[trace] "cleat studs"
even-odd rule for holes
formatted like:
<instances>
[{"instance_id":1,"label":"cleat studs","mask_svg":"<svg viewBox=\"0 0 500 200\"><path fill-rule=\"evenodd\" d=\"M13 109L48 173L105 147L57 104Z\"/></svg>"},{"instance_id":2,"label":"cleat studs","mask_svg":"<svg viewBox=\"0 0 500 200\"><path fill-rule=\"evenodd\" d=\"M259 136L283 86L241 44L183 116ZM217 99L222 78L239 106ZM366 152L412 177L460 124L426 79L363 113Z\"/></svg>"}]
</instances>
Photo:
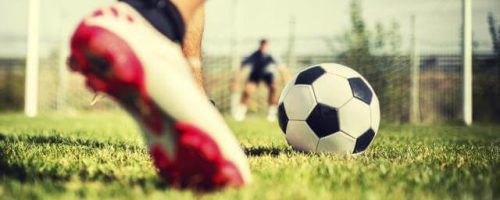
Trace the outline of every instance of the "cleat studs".
<instances>
[{"instance_id":1,"label":"cleat studs","mask_svg":"<svg viewBox=\"0 0 500 200\"><path fill-rule=\"evenodd\" d=\"M111 72L109 62L105 59L91 53L86 53L86 56L89 62L91 70L95 72L98 76L104 79L109 78Z\"/></svg>"},{"instance_id":2,"label":"cleat studs","mask_svg":"<svg viewBox=\"0 0 500 200\"><path fill-rule=\"evenodd\" d=\"M75 71L75 72L80 71L80 67L76 58L74 58L76 57L72 55L68 57L66 61L66 65L69 66L70 70Z\"/></svg>"}]
</instances>

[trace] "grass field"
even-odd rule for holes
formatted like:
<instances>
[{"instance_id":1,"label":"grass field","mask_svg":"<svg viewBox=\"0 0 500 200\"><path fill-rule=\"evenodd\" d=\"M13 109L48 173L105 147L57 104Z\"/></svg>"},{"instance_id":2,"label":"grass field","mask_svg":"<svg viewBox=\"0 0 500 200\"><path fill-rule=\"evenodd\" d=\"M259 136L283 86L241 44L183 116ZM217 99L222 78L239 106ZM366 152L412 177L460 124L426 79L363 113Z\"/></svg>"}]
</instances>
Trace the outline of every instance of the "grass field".
<instances>
[{"instance_id":1,"label":"grass field","mask_svg":"<svg viewBox=\"0 0 500 200\"><path fill-rule=\"evenodd\" d=\"M365 154L355 157L321 154L305 154L292 151L288 146L277 126L255 117L241 124L228 120L247 152L255 180L253 184L243 189L231 189L209 194L198 194L168 188L156 175L137 129L129 118L121 114L96 113L74 116L50 115L28 119L19 114L0 114L0 199L74 199L78 198L97 199L117 198L124 199L195 199L199 198L216 199L428 199L500 199L500 126L477 126L469 128L450 125L429 126L383 125L375 142Z\"/></svg>"}]
</instances>

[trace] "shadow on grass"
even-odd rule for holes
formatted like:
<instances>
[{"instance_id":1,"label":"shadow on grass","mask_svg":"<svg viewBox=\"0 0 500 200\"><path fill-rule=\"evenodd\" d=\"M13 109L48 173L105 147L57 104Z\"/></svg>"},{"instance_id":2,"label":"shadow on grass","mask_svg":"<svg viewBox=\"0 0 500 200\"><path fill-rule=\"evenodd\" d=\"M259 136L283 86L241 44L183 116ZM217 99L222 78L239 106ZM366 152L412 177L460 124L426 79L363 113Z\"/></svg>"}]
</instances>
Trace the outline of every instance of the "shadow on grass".
<instances>
[{"instance_id":1,"label":"shadow on grass","mask_svg":"<svg viewBox=\"0 0 500 200\"><path fill-rule=\"evenodd\" d=\"M58 169L58 166L53 166L53 169L40 170L41 167L47 167L42 164L44 158L17 158L23 156L22 149L16 149L16 145L21 143L25 144L38 145L71 146L98 149L106 149L111 148L117 151L138 151L144 155L148 155L146 148L139 146L116 142L103 142L91 140L74 138L66 136L57 135L7 135L0 132L0 179L8 180L11 179L27 183L40 182L45 182L63 184L71 181L76 178L84 182L100 181L106 183L115 183L141 187L146 190L152 187L158 189L168 189L169 185L156 176L129 178L117 177L112 173L105 173L99 172L89 175L89 172L83 168L75 169ZM250 147L244 149L245 153L250 157L270 156L275 157L284 154L290 154L294 151L285 147Z\"/></svg>"},{"instance_id":2,"label":"shadow on grass","mask_svg":"<svg viewBox=\"0 0 500 200\"><path fill-rule=\"evenodd\" d=\"M124 151L138 151L147 155L146 149L142 147L121 143L101 142L82 139L76 139L69 137L64 137L59 135L45 136L31 136L27 135L19 136L13 136L0 133L0 144L4 143L0 148L0 178L13 179L23 182L31 183L39 181L52 183L57 182L61 183L68 182L76 177L83 181L101 181L106 183L115 182L122 184L135 185L144 187L152 185L158 188L165 188L169 187L158 178L143 177L139 177L131 179L125 179L117 177L112 173L97 173L90 175L87 170L81 169L70 169L66 172L59 170L55 167L51 169L40 170L40 168L45 166L39 164L44 158L39 158L40 160L34 161L33 158L26 158L26 160L18 160L11 158L16 155L9 155L6 153L12 150L14 145L18 143L41 145L59 145L78 146L88 148L93 148L100 149L111 148Z\"/></svg>"},{"instance_id":3,"label":"shadow on grass","mask_svg":"<svg viewBox=\"0 0 500 200\"><path fill-rule=\"evenodd\" d=\"M257 146L259 147L252 147L244 148L244 150L245 154L249 157L258 157L267 156L276 157L280 155L285 154L297 153L297 151L294 151L290 149L281 147L263 147Z\"/></svg>"},{"instance_id":4,"label":"shadow on grass","mask_svg":"<svg viewBox=\"0 0 500 200\"><path fill-rule=\"evenodd\" d=\"M31 144L48 144L61 145L76 146L80 146L98 149L102 149L112 147L116 149L130 151L134 151L141 150L145 151L145 148L135 145L128 144L124 142L101 142L92 140L84 139L73 138L65 136L57 135L58 134L52 135L41 135L43 136L35 135L6 135L0 132L0 142L12 143L21 142Z\"/></svg>"}]
</instances>

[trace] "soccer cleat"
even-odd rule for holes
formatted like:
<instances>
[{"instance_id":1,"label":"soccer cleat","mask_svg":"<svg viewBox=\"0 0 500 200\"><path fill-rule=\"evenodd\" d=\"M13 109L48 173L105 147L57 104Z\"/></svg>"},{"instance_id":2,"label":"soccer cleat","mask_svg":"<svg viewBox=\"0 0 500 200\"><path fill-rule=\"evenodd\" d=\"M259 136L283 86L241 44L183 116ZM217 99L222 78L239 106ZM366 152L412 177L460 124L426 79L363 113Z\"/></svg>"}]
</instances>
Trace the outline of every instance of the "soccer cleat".
<instances>
[{"instance_id":1,"label":"soccer cleat","mask_svg":"<svg viewBox=\"0 0 500 200\"><path fill-rule=\"evenodd\" d=\"M200 190L211 190L229 186L242 186L250 181L250 172L245 155L221 116L196 84L179 45L161 34L128 4L120 2L97 10L81 22L71 39L71 54L69 62L70 68L86 77L86 84L96 92L103 92L109 95L128 111L139 124L146 139L153 161L161 177L172 186Z\"/></svg>"},{"instance_id":2,"label":"soccer cleat","mask_svg":"<svg viewBox=\"0 0 500 200\"><path fill-rule=\"evenodd\" d=\"M97 93L95 93L94 96L89 104L90 106L94 106L96 103L105 98L103 94Z\"/></svg>"}]
</instances>

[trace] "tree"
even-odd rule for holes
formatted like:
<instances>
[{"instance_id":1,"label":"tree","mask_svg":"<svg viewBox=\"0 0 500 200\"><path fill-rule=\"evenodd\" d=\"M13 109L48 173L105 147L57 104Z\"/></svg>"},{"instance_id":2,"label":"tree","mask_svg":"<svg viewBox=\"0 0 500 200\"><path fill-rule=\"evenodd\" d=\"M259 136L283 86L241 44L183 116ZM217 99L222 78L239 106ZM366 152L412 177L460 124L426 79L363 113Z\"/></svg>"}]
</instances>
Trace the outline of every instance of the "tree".
<instances>
[{"instance_id":1,"label":"tree","mask_svg":"<svg viewBox=\"0 0 500 200\"><path fill-rule=\"evenodd\" d=\"M489 30L493 45L493 49L498 58L499 56L500 58L500 28L497 28L496 25L496 20L492 13L490 12L488 16L488 20Z\"/></svg>"},{"instance_id":2,"label":"tree","mask_svg":"<svg viewBox=\"0 0 500 200\"><path fill-rule=\"evenodd\" d=\"M492 105L497 115L496 117L500 119L500 115L497 113L500 113L500 104L497 102L500 102L500 47L500 27L497 27L497 23L495 18L493 14L490 12L488 16L488 21L489 29L492 41L493 50L496 56L496 62L495 69L497 73L496 78L493 78L494 81L491 86L492 88L491 94L492 96Z\"/></svg>"},{"instance_id":3,"label":"tree","mask_svg":"<svg viewBox=\"0 0 500 200\"><path fill-rule=\"evenodd\" d=\"M401 54L401 44L402 40L399 22L394 20L387 25L381 22L376 23L374 30L370 30L365 21L362 14L361 0L352 0L350 6L350 18L351 26L342 36L340 42L345 49L338 54L337 58L338 62L354 68L366 77L375 89L382 103L389 106L389 112L383 113L385 118L391 119L393 121L403 121L407 120L407 110L409 94L407 89L409 84L407 70L400 70L405 67L409 67L409 64L404 62L406 59Z\"/></svg>"},{"instance_id":4,"label":"tree","mask_svg":"<svg viewBox=\"0 0 500 200\"><path fill-rule=\"evenodd\" d=\"M367 64L372 60L372 56L370 50L370 37L371 35L367 29L365 22L362 16L361 0L352 0L350 7L350 14L351 26L349 30L345 32L342 38L343 42L347 49L339 55L339 59L344 61L347 65L357 69L363 72L368 71Z\"/></svg>"},{"instance_id":5,"label":"tree","mask_svg":"<svg viewBox=\"0 0 500 200\"><path fill-rule=\"evenodd\" d=\"M496 19L491 12L487 18L488 27L492 41L492 49L495 56L492 63L490 59L481 59L475 52L473 55L474 77L473 82L474 102L474 110L476 111L474 117L476 119L490 121L498 121L500 118L500 103L500 85L500 63L500 29L497 25ZM478 47L477 43L474 47Z\"/></svg>"}]
</instances>

